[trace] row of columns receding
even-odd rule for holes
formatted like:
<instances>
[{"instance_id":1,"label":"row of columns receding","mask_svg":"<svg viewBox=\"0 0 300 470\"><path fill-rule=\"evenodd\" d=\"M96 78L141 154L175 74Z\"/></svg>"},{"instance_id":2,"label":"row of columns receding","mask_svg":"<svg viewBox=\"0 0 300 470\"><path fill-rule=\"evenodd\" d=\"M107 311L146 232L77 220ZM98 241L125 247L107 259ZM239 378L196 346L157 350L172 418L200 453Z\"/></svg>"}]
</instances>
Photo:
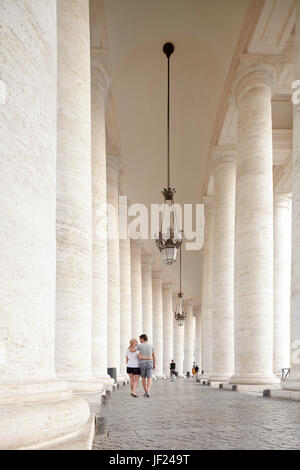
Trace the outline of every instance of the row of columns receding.
<instances>
[{"instance_id":1,"label":"row of columns receding","mask_svg":"<svg viewBox=\"0 0 300 470\"><path fill-rule=\"evenodd\" d=\"M212 157L212 172L214 180L214 195L204 198L205 210L205 236L203 255L202 288L203 345L202 366L205 374L211 381L264 386L279 383L282 369L291 367L291 376L282 386L288 389L299 390L299 364L293 360L293 350L300 335L299 326L298 291L295 287L300 267L298 262L299 242L299 194L297 169L300 157L294 144L293 194L273 193L272 115L271 106L272 92L276 78L274 67L265 64L248 67L242 66L233 88L238 115L237 147L221 146L214 149ZM294 124L294 143L300 133L295 111ZM291 256L293 252L293 287L291 292ZM290 340L290 328L293 334Z\"/></svg>"},{"instance_id":2,"label":"row of columns receding","mask_svg":"<svg viewBox=\"0 0 300 470\"><path fill-rule=\"evenodd\" d=\"M74 435L87 421L90 415L89 407L79 393L100 392L111 380L107 374L107 367L117 367L120 375L124 374L123 350L130 336L138 336L146 328L151 332L158 358L157 374L163 373L172 355L179 367L190 364L192 356L191 341L184 341L192 331L191 306L187 304L188 316L185 329L175 325L170 307L172 292L163 288L160 276L140 260L139 243L107 239L98 236L98 228L103 225L103 215L99 208L106 201L116 206L120 165L118 152L111 149L107 154L105 118L110 82L107 49L90 46L89 0L42 0L36 5L30 0L12 4L16 26L11 29L12 11L0 4L4 40L11 46L0 50L4 57L1 78L7 88L7 101L1 108L5 124L1 131L0 143L4 166L1 191L2 233L0 248L2 270L0 348L1 385L0 389L1 417L0 443L2 448L21 448ZM205 238L201 298L202 328L202 369L216 380L229 380L235 383L273 384L278 381L275 375L283 361L282 351L286 351L288 340L282 341L282 330L287 329L285 313L289 308L289 242L290 203L286 196L277 195L273 212L271 102L274 71L271 66L260 66L242 71L236 82L235 93L238 110L238 144L234 164L231 152L214 156L215 201L205 200ZM300 105L295 105L293 167L291 345L300 339ZM300 365L292 361L291 376L284 386L300 390ZM297 19L295 67L300 77L299 23ZM198 340L195 350L199 363L201 351ZM196 323L197 339L201 331L199 319ZM176 347L171 355L172 333ZM276 228L273 245L273 221ZM162 310L170 313L165 319Z\"/></svg>"},{"instance_id":3,"label":"row of columns receding","mask_svg":"<svg viewBox=\"0 0 300 470\"><path fill-rule=\"evenodd\" d=\"M1 373L0 396L0 447L7 449L35 446L73 436L85 426L90 417L90 409L82 395L95 393L99 395L113 383L106 369L115 366L121 379L125 374L125 354L131 337L147 333L155 345L157 356L157 375L167 374L169 361L174 358L183 372L184 329L173 325L172 292L169 285L163 285L160 272L152 272L152 259L142 255L140 242L102 236L106 221L101 209L107 202L117 209L120 167L119 148L106 142L106 112L110 97L109 50L91 46L90 27L94 20L90 13L88 0L41 0L36 6L29 0L23 0L7 8L1 3L0 8L3 37L10 46L2 50L5 65L1 77L7 88L7 100L1 109L6 125L1 131L0 145L4 163L0 203L3 215L0 255L2 268L0 306L0 369ZM180 352L173 358L173 329L175 346ZM12 13L15 27L11 29Z\"/></svg>"}]
</instances>

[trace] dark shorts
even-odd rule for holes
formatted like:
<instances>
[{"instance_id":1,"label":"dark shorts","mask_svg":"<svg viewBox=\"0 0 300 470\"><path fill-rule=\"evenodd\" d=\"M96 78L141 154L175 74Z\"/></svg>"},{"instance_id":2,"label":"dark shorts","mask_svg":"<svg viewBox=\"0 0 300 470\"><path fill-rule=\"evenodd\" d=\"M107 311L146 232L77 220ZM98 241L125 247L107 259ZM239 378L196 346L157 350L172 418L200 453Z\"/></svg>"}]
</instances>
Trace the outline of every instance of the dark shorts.
<instances>
[{"instance_id":1,"label":"dark shorts","mask_svg":"<svg viewBox=\"0 0 300 470\"><path fill-rule=\"evenodd\" d=\"M129 374L140 375L141 373L141 372L140 368L135 368L127 367L127 373Z\"/></svg>"}]
</instances>

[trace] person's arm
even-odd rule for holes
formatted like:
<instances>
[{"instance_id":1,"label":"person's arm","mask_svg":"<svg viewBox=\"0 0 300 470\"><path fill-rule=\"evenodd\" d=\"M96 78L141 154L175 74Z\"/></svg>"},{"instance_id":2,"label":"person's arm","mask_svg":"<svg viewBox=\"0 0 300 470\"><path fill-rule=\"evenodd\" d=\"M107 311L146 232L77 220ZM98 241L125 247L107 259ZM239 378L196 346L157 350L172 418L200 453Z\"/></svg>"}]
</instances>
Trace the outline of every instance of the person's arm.
<instances>
[{"instance_id":1,"label":"person's arm","mask_svg":"<svg viewBox=\"0 0 300 470\"><path fill-rule=\"evenodd\" d=\"M154 350L152 354L153 362L153 369L155 369L156 362L156 358Z\"/></svg>"},{"instance_id":2,"label":"person's arm","mask_svg":"<svg viewBox=\"0 0 300 470\"><path fill-rule=\"evenodd\" d=\"M126 365L128 362L128 357L126 352Z\"/></svg>"},{"instance_id":3,"label":"person's arm","mask_svg":"<svg viewBox=\"0 0 300 470\"><path fill-rule=\"evenodd\" d=\"M152 356L142 356L140 352L138 354L138 358L141 360L151 360L152 358Z\"/></svg>"}]
</instances>

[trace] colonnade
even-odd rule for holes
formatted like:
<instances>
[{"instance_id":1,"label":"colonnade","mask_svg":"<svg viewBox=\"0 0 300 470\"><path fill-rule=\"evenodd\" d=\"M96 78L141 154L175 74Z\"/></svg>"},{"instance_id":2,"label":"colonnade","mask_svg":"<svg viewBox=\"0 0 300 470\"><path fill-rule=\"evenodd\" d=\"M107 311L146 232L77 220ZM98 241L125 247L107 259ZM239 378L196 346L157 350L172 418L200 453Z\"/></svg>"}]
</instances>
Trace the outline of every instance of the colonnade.
<instances>
[{"instance_id":1,"label":"colonnade","mask_svg":"<svg viewBox=\"0 0 300 470\"><path fill-rule=\"evenodd\" d=\"M1 131L0 145L3 164L0 205L3 217L0 251L1 264L0 327L0 447L7 449L52 446L79 437L87 426L93 427L93 417L85 397L98 397L113 386L113 379L107 374L110 368L116 368L118 381L124 382L126 374L125 354L131 337L146 333L154 344L157 356L156 376L169 375L169 363L179 347L178 366L182 376L184 347L181 327L181 342L173 331L172 286L164 283L160 272L154 271L152 256L143 254L141 240L119 239L118 215L119 179L122 166L118 145L107 145L107 124L106 120L110 82L109 51L100 31L98 14L103 12L102 0L40 0L37 4L29 0L22 0L5 9L5 2L0 2L2 36L11 47L0 48L5 60L1 76L8 89L7 102L1 108L2 122L8 123ZM108 203L109 233L107 233L106 203ZM15 18L13 31L11 25L11 17ZM19 89L25 79L26 87Z\"/></svg>"},{"instance_id":2,"label":"colonnade","mask_svg":"<svg viewBox=\"0 0 300 470\"><path fill-rule=\"evenodd\" d=\"M202 335L204 376L213 382L223 382L252 387L279 386L281 369L290 367L290 333L291 255L292 238L291 233L291 219L294 227L297 222L297 146L295 156L293 198L293 218L291 210L291 194L275 193L273 187L273 166L271 101L277 73L271 64L242 63L232 88L237 110L237 146L216 146L212 156L212 172L214 179L214 194L205 199L205 237L203 253L202 290ZM293 273L295 283L297 270L296 266L297 250L294 246L299 237L293 229L294 264ZM298 315L292 315L292 332L297 330ZM297 112L295 112L294 134L297 135ZM292 305L297 300L297 290L292 293ZM283 386L288 388L291 378Z\"/></svg>"},{"instance_id":3,"label":"colonnade","mask_svg":"<svg viewBox=\"0 0 300 470\"><path fill-rule=\"evenodd\" d=\"M215 147L212 157L214 194L204 198L205 226L201 286L201 306L190 299L186 300L187 318L184 326L178 326L174 318L176 296L171 284L166 281L140 240L119 239L119 182L122 165L119 144L107 146L107 102L111 87L109 51L99 29L95 12L102 12L102 0L39 0L38 4L29 0L22 0L5 9L5 2L0 2L2 36L11 47L0 47L4 59L0 77L8 88L6 103L0 109L5 125L1 127L0 150L3 164L0 207L2 212L0 254L1 263L0 328L0 446L5 449L38 448L78 436L94 420L84 396L100 396L114 385L108 371L116 369L118 383L126 381L125 352L131 338L146 333L154 344L157 360L155 373L157 377L168 376L170 360L175 359L179 376L191 371L194 359L208 380L259 386L278 384L281 368L289 366L291 348L291 375L282 387L288 390L300 390L300 362L299 358L300 322L300 104L294 105L293 194L274 193L272 173L273 169L271 101L276 74L271 64L242 65L236 78L233 89L238 114L237 147ZM300 78L300 1L297 0L295 67ZM16 21L11 29L11 17Z\"/></svg>"}]
</instances>

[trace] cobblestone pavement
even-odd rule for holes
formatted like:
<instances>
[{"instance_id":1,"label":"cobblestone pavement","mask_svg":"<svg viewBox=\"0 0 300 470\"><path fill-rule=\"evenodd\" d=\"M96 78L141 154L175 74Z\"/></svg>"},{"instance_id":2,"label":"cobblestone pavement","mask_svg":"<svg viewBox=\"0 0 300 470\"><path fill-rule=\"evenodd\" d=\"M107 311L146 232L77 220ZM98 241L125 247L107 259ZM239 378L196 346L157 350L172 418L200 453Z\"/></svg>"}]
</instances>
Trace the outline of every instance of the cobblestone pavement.
<instances>
[{"instance_id":1,"label":"cobblestone pavement","mask_svg":"<svg viewBox=\"0 0 300 470\"><path fill-rule=\"evenodd\" d=\"M173 382L166 380L158 380L153 383L150 399L143 397L141 383L137 392L141 395L137 398L130 396L130 386L121 388L113 394L107 405L102 407L103 414L107 420L108 437L97 436L93 449L138 450L152 449L157 450L253 449L300 449L300 403L290 401L267 398L258 395L218 390L198 384L192 378Z\"/></svg>"}]
</instances>

